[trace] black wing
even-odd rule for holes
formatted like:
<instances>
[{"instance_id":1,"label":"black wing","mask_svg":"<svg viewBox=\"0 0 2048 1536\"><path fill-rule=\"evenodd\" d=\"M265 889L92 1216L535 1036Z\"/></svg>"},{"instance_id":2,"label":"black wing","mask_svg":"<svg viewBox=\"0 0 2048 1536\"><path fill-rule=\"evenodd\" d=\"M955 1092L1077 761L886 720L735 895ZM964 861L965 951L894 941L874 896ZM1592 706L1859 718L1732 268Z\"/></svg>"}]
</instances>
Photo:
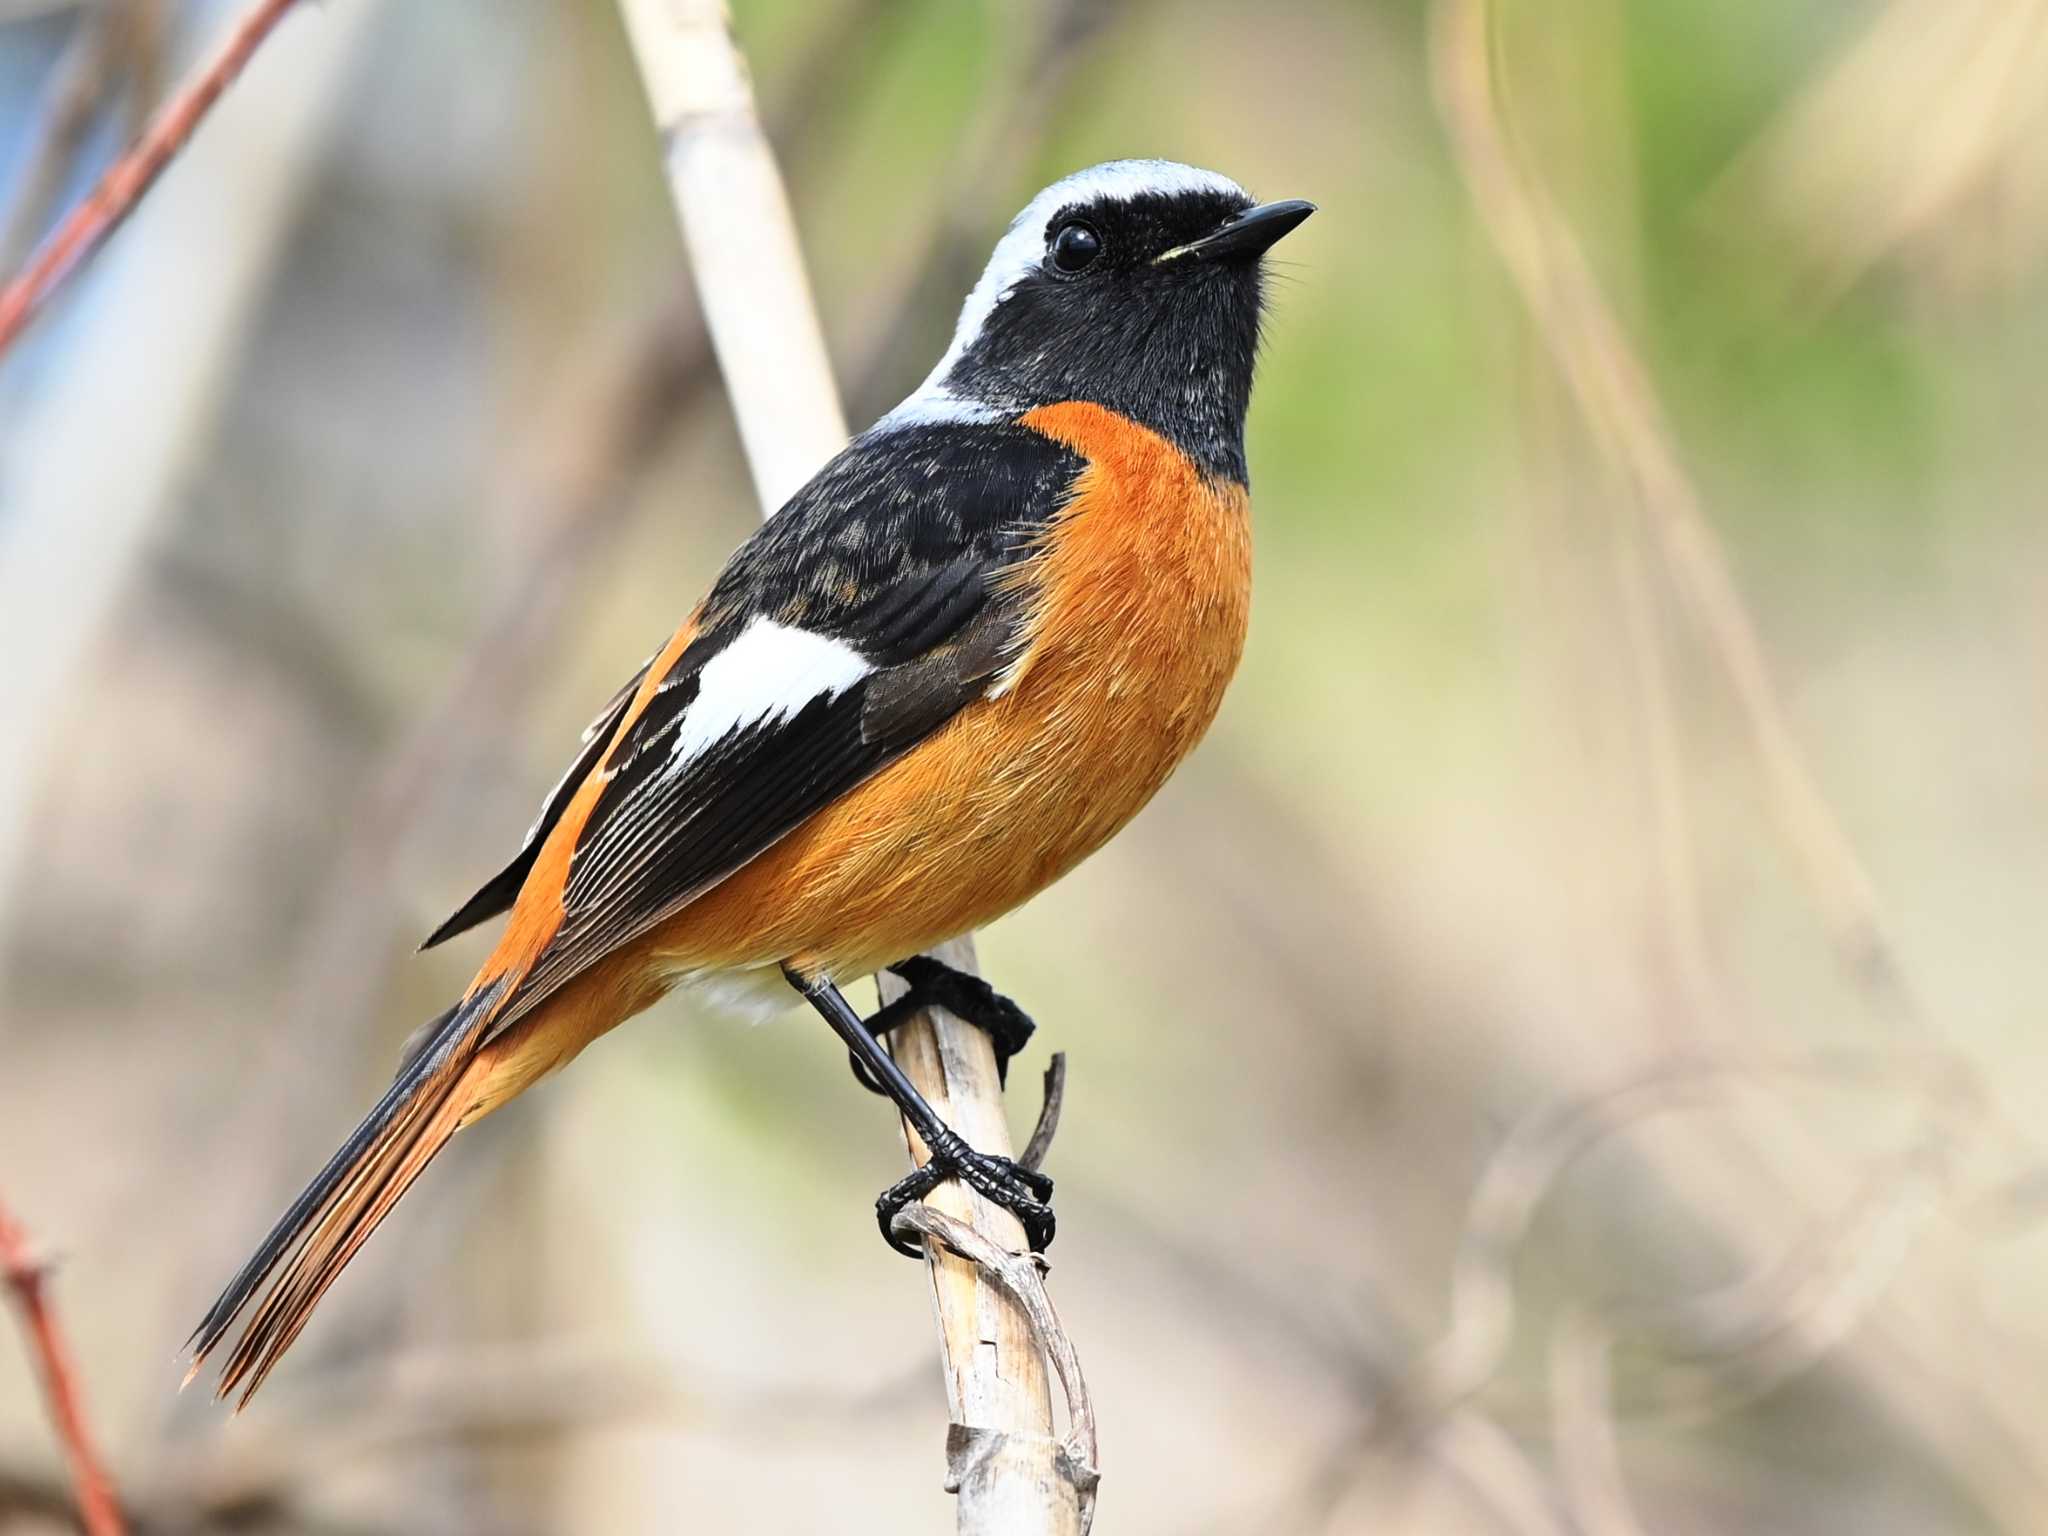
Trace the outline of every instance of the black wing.
<instances>
[{"instance_id":1,"label":"black wing","mask_svg":"<svg viewBox=\"0 0 2048 1536\"><path fill-rule=\"evenodd\" d=\"M565 918L493 1026L500 1030L595 960L656 925L918 742L984 691L1015 651L1029 599L1001 574L1025 560L1085 463L1076 453L1033 431L1012 425L954 423L872 434L854 443L736 553L706 599L697 634L607 755L593 765L604 786L577 839L563 896Z\"/></svg>"}]
</instances>

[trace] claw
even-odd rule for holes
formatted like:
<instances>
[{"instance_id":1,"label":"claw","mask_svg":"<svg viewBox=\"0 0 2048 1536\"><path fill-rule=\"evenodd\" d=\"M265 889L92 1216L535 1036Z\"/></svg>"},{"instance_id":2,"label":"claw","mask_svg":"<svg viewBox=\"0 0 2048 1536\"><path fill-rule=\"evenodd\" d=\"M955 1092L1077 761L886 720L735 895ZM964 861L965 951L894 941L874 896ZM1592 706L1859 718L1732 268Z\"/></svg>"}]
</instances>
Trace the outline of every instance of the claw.
<instances>
[{"instance_id":1,"label":"claw","mask_svg":"<svg viewBox=\"0 0 2048 1536\"><path fill-rule=\"evenodd\" d=\"M956 1136L945 1143L934 1147L930 1161L877 1197L877 1214L882 1233L892 1248L912 1258L924 1257L921 1248L902 1239L892 1228L896 1214L949 1177L958 1178L985 1198L1011 1212L1022 1226L1031 1252L1044 1252L1055 1234L1056 1220L1050 1205L1054 1181L1007 1158L977 1152Z\"/></svg>"},{"instance_id":2,"label":"claw","mask_svg":"<svg viewBox=\"0 0 2048 1536\"><path fill-rule=\"evenodd\" d=\"M929 1162L904 1179L884 1190L876 1199L877 1218L882 1235L891 1248L909 1258L920 1259L924 1257L921 1245L900 1236L894 1229L894 1219L901 1211L922 1198L943 1181L944 1173Z\"/></svg>"}]
</instances>

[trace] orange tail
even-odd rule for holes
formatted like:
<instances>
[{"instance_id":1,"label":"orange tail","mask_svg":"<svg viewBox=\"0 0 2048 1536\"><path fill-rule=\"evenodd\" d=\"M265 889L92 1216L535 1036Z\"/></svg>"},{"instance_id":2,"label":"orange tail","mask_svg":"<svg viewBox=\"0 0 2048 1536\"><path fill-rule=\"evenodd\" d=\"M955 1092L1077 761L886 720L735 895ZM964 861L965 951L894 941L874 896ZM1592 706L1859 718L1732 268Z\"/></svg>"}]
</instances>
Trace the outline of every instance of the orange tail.
<instances>
[{"instance_id":1,"label":"orange tail","mask_svg":"<svg viewBox=\"0 0 2048 1536\"><path fill-rule=\"evenodd\" d=\"M259 1290L268 1289L224 1364L215 1396L223 1399L240 1388L238 1408L245 1405L301 1331L319 1300L408 1188L451 1137L474 1102L487 1064L472 1051L497 999L499 989L488 989L460 1004L428 1027L432 1034L409 1059L388 1091L289 1209L213 1305L188 1342L193 1354L189 1384Z\"/></svg>"}]
</instances>

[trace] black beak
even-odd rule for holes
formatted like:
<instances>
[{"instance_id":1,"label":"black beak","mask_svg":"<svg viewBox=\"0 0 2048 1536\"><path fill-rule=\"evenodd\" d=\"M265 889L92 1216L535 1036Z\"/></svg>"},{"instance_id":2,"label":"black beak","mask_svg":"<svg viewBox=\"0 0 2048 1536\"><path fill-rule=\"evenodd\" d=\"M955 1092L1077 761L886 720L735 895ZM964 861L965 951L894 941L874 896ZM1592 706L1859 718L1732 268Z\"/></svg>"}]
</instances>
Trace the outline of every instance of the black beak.
<instances>
[{"instance_id":1,"label":"black beak","mask_svg":"<svg viewBox=\"0 0 2048 1536\"><path fill-rule=\"evenodd\" d=\"M1210 235L1172 249L1155 258L1154 265L1185 258L1206 261L1240 260L1260 255L1316 212L1316 205L1303 200L1291 199L1257 205L1236 216Z\"/></svg>"}]
</instances>

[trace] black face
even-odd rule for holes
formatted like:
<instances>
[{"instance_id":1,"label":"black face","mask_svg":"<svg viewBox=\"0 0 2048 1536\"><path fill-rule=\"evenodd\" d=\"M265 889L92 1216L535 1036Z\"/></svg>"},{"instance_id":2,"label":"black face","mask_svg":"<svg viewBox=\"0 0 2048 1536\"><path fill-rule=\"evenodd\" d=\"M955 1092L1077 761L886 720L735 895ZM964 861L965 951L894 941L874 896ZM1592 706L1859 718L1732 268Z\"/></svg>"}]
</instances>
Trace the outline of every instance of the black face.
<instances>
[{"instance_id":1,"label":"black face","mask_svg":"<svg viewBox=\"0 0 2048 1536\"><path fill-rule=\"evenodd\" d=\"M1098 403L1143 423L1182 447L1207 472L1241 481L1245 478L1243 427L1252 381L1262 302L1260 263L1264 249L1311 212L1307 204L1255 205L1240 193L1219 188L1103 198L1061 206L1035 231L1019 226L997 253L1027 263L945 378L954 394L1016 409L1074 399Z\"/></svg>"}]
</instances>

